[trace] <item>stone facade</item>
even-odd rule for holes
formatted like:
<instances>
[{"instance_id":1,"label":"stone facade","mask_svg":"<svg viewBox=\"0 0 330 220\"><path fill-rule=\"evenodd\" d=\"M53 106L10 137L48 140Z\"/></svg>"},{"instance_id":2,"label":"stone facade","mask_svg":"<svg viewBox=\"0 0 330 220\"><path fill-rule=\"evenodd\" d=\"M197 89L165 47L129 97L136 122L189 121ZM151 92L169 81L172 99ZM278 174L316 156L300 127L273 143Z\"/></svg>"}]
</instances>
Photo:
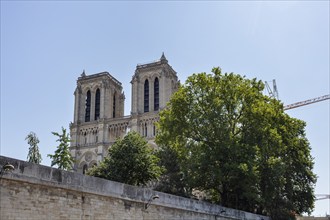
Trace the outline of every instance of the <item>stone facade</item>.
<instances>
[{"instance_id":1,"label":"stone facade","mask_svg":"<svg viewBox=\"0 0 330 220\"><path fill-rule=\"evenodd\" d=\"M132 92L131 115L124 117L124 104L125 96L123 91L122 84L107 72L88 75L84 73L77 79L77 86L74 93L75 98L74 109L74 119L70 126L70 134L72 140L70 150L76 162L74 168L76 170L83 173L90 167L96 164L106 156L108 148L114 143L117 138L122 138L129 131L136 131L146 138L151 146L156 147L154 140L157 131L155 124L159 118L159 111L165 107L171 96L177 90L179 83L176 72L172 69L163 53L160 59L150 63L142 64L138 64L131 81L132 87Z\"/></svg>"},{"instance_id":2,"label":"stone facade","mask_svg":"<svg viewBox=\"0 0 330 220\"><path fill-rule=\"evenodd\" d=\"M93 220L104 219L117 220L124 219L128 220L139 219L143 220L160 219L168 219L179 220L186 219L217 220L237 219L252 220L269 220L268 217L255 214L227 208L213 204L154 191L148 188L137 187L94 177L88 176L75 172L69 172L1 156L0 157L0 219L8 220L29 219L33 220L44 219L54 220L63 219L84 219ZM5 170L4 165L8 163L13 165L14 170ZM158 198L151 200L156 194Z\"/></svg>"}]
</instances>

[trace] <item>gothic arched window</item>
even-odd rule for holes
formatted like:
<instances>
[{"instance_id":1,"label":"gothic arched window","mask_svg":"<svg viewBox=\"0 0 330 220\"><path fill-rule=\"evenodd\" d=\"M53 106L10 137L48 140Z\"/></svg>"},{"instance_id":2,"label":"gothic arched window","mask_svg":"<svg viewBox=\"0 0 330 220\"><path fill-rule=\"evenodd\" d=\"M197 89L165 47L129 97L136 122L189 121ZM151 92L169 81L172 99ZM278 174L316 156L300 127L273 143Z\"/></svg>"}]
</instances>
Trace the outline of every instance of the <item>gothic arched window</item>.
<instances>
[{"instance_id":1,"label":"gothic arched window","mask_svg":"<svg viewBox=\"0 0 330 220\"><path fill-rule=\"evenodd\" d=\"M157 126L153 125L153 136L156 136L156 127Z\"/></svg>"},{"instance_id":2,"label":"gothic arched window","mask_svg":"<svg viewBox=\"0 0 330 220\"><path fill-rule=\"evenodd\" d=\"M154 83L154 111L160 110L159 109L159 81L157 77L156 76Z\"/></svg>"},{"instance_id":3,"label":"gothic arched window","mask_svg":"<svg viewBox=\"0 0 330 220\"><path fill-rule=\"evenodd\" d=\"M85 131L84 136L84 143L87 144L87 133Z\"/></svg>"},{"instance_id":4,"label":"gothic arched window","mask_svg":"<svg viewBox=\"0 0 330 220\"><path fill-rule=\"evenodd\" d=\"M85 174L88 168L87 164L84 164L83 169L83 174Z\"/></svg>"},{"instance_id":5,"label":"gothic arched window","mask_svg":"<svg viewBox=\"0 0 330 220\"><path fill-rule=\"evenodd\" d=\"M95 115L94 120L97 120L100 116L100 89L98 89L96 90L95 99Z\"/></svg>"},{"instance_id":6,"label":"gothic arched window","mask_svg":"<svg viewBox=\"0 0 330 220\"><path fill-rule=\"evenodd\" d=\"M89 122L90 120L90 112L91 108L90 110L91 104L91 93L88 89L86 97L85 112L85 122Z\"/></svg>"},{"instance_id":7,"label":"gothic arched window","mask_svg":"<svg viewBox=\"0 0 330 220\"><path fill-rule=\"evenodd\" d=\"M146 79L144 85L144 112L149 112L149 84L148 79Z\"/></svg>"},{"instance_id":8,"label":"gothic arched window","mask_svg":"<svg viewBox=\"0 0 330 220\"><path fill-rule=\"evenodd\" d=\"M116 114L116 91L115 94L113 96L113 118L115 118Z\"/></svg>"}]
</instances>

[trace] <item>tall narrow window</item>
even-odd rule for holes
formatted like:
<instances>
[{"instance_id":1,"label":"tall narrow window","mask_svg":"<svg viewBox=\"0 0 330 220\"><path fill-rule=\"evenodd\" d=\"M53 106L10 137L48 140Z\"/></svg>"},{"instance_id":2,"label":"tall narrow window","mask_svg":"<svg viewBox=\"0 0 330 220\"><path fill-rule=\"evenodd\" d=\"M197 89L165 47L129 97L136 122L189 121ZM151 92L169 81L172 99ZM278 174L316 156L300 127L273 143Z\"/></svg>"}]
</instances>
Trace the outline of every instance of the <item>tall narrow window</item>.
<instances>
[{"instance_id":1,"label":"tall narrow window","mask_svg":"<svg viewBox=\"0 0 330 220\"><path fill-rule=\"evenodd\" d=\"M116 116L116 91L115 94L113 96L113 118L117 117Z\"/></svg>"},{"instance_id":2,"label":"tall narrow window","mask_svg":"<svg viewBox=\"0 0 330 220\"><path fill-rule=\"evenodd\" d=\"M149 112L149 83L147 79L146 78L144 85L144 112Z\"/></svg>"},{"instance_id":3,"label":"tall narrow window","mask_svg":"<svg viewBox=\"0 0 330 220\"><path fill-rule=\"evenodd\" d=\"M84 136L84 141L86 145L87 143L87 133L85 131Z\"/></svg>"},{"instance_id":4,"label":"tall narrow window","mask_svg":"<svg viewBox=\"0 0 330 220\"><path fill-rule=\"evenodd\" d=\"M91 99L91 93L88 89L86 97L85 116L85 122L89 122L90 120L90 115Z\"/></svg>"},{"instance_id":5,"label":"tall narrow window","mask_svg":"<svg viewBox=\"0 0 330 220\"><path fill-rule=\"evenodd\" d=\"M96 90L95 99L95 115L94 120L98 120L98 119L100 116L100 89L98 89Z\"/></svg>"},{"instance_id":6,"label":"tall narrow window","mask_svg":"<svg viewBox=\"0 0 330 220\"><path fill-rule=\"evenodd\" d=\"M155 78L154 85L154 111L155 111L159 110L159 82L158 78Z\"/></svg>"},{"instance_id":7,"label":"tall narrow window","mask_svg":"<svg viewBox=\"0 0 330 220\"><path fill-rule=\"evenodd\" d=\"M156 127L157 126L153 125L153 136L156 136Z\"/></svg>"},{"instance_id":8,"label":"tall narrow window","mask_svg":"<svg viewBox=\"0 0 330 220\"><path fill-rule=\"evenodd\" d=\"M83 169L83 174L85 174L88 168L87 164L84 164Z\"/></svg>"},{"instance_id":9,"label":"tall narrow window","mask_svg":"<svg viewBox=\"0 0 330 220\"><path fill-rule=\"evenodd\" d=\"M145 123L145 137L149 136L148 135L147 127L147 123Z\"/></svg>"}]
</instances>

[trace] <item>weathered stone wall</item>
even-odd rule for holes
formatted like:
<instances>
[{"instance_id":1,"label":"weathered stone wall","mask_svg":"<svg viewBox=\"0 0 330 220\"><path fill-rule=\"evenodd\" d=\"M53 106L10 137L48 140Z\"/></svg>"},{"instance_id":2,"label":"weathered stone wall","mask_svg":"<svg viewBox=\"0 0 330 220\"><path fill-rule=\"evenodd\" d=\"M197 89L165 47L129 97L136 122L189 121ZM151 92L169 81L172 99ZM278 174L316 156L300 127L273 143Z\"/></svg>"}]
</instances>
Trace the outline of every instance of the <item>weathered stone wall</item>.
<instances>
[{"instance_id":1,"label":"weathered stone wall","mask_svg":"<svg viewBox=\"0 0 330 220\"><path fill-rule=\"evenodd\" d=\"M204 202L193 200L159 192L153 191L147 188L136 187L102 179L83 175L75 172L68 172L44 166L34 164L6 157L0 156L0 220L15 219L85 219L178 219L210 219L214 220L227 219L268 219L267 217L222 207ZM7 162L13 165L15 169L12 171L6 171L2 168ZM145 210L145 206L153 195L158 195L159 199L152 200L149 207Z\"/></svg>"}]
</instances>

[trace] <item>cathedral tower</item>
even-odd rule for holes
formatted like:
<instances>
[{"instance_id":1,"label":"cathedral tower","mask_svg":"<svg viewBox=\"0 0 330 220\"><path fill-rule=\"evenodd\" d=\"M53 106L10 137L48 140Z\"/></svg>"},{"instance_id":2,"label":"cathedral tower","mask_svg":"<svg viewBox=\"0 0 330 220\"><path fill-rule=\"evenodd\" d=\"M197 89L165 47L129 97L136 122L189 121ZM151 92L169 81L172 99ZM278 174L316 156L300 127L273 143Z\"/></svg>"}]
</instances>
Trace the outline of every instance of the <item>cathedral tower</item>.
<instances>
[{"instance_id":1,"label":"cathedral tower","mask_svg":"<svg viewBox=\"0 0 330 220\"><path fill-rule=\"evenodd\" d=\"M111 144L111 140L124 135L124 131L121 130L115 134L111 134L117 137L110 137L108 128L109 126L107 122L110 120L114 121L123 117L124 115L124 99L125 99L121 83L113 77L107 72L99 73L87 76L84 71L80 78L78 78L75 92L74 121L70 124L71 144L71 151L76 160L80 163L75 165L75 169L82 170L86 169L95 164L102 159L107 149Z\"/></svg>"},{"instance_id":2,"label":"cathedral tower","mask_svg":"<svg viewBox=\"0 0 330 220\"><path fill-rule=\"evenodd\" d=\"M160 59L150 63L142 64L137 65L136 69L131 81L132 87L132 94L131 115L132 119L131 124L131 129L140 133L141 135L146 137L150 144L154 144L153 142L156 132L155 122L157 122L159 118L159 111L165 107L171 96L178 88L178 80L176 72L173 69L168 63L168 61L163 53Z\"/></svg>"},{"instance_id":3,"label":"cathedral tower","mask_svg":"<svg viewBox=\"0 0 330 220\"><path fill-rule=\"evenodd\" d=\"M131 81L132 87L132 98L131 115L124 117L124 103L125 97L123 92L122 84L107 72L88 75L83 72L77 81L77 86L74 93L75 98L74 109L74 119L70 126L71 143L70 150L76 162L74 168L79 172L84 173L87 169L96 164L106 156L108 148L115 142L117 138L122 138L129 130L138 132L147 139L150 145L156 147L154 140L157 132L155 124L159 119L159 111L165 107L171 96L175 92L178 87L178 81L176 73L168 63L166 58L163 53L160 59L150 63L142 64L137 65L136 69Z\"/></svg>"}]
</instances>

